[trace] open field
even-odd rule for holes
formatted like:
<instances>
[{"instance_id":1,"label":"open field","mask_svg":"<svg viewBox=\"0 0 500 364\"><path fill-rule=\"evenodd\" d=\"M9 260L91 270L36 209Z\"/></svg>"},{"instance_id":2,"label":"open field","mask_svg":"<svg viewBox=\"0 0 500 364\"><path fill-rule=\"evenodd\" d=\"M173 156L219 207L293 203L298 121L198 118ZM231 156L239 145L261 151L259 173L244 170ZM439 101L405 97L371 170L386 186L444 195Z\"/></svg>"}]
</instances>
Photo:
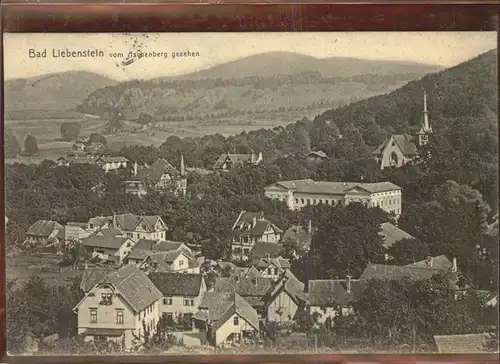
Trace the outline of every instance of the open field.
<instances>
[{"instance_id":1,"label":"open field","mask_svg":"<svg viewBox=\"0 0 500 364\"><path fill-rule=\"evenodd\" d=\"M43 278L48 284L59 284L67 282L67 279L75 277L78 271L74 271L69 267L59 267L58 264L61 260L61 257L53 253L35 253L24 252L16 254L8 254L6 257L6 280L17 279L18 284L27 280L33 275L37 275Z\"/></svg>"},{"instance_id":2,"label":"open field","mask_svg":"<svg viewBox=\"0 0 500 364\"><path fill-rule=\"evenodd\" d=\"M105 135L109 148L115 150L127 145L142 145L147 146L152 145L159 146L171 135L182 137L200 137L204 135L218 133L225 136L237 134L242 132L287 125L305 117L312 118L323 110L295 112L288 112L259 115L246 115L238 117L230 117L222 119L204 120L175 121L158 123L157 128L134 132L129 131L112 135ZM37 140L40 155L33 157L19 156L15 158L6 160L7 163L39 163L45 159L53 160L72 152L72 142L56 141L60 136L60 127L62 123L69 120L59 119L32 119L28 120L6 120L5 126L15 134L21 146L28 135L33 135ZM84 116L71 121L78 121L82 126L81 135L88 135L92 133L102 133L107 120ZM126 126L131 129L139 127L135 123L127 121Z\"/></svg>"}]
</instances>

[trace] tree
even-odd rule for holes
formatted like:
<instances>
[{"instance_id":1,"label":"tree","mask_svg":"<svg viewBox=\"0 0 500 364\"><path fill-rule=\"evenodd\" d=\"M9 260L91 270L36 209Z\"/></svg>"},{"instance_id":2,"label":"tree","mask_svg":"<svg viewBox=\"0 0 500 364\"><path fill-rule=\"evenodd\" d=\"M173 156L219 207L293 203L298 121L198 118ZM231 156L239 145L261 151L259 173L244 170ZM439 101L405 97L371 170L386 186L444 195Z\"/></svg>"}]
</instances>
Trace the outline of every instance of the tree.
<instances>
[{"instance_id":1,"label":"tree","mask_svg":"<svg viewBox=\"0 0 500 364\"><path fill-rule=\"evenodd\" d=\"M81 124L75 121L76 122L65 122L61 124L60 130L61 134L61 138L65 141L71 141L77 138L81 130Z\"/></svg>"},{"instance_id":2,"label":"tree","mask_svg":"<svg viewBox=\"0 0 500 364\"><path fill-rule=\"evenodd\" d=\"M399 265L407 265L419 261L426 259L430 254L429 247L423 242L417 239L406 238L396 242L389 248L387 253L392 259L392 264Z\"/></svg>"},{"instance_id":3,"label":"tree","mask_svg":"<svg viewBox=\"0 0 500 364\"><path fill-rule=\"evenodd\" d=\"M5 134L5 148L4 146L5 153L5 157L8 158L15 158L19 154L20 148L19 142L14 134L11 130L7 130Z\"/></svg>"},{"instance_id":4,"label":"tree","mask_svg":"<svg viewBox=\"0 0 500 364\"><path fill-rule=\"evenodd\" d=\"M450 276L446 273L439 273L428 279L421 279L413 280L408 278L389 280L381 280L373 279L369 281L360 300L354 303L355 314L363 319L357 321L358 326L362 321L363 329L368 336L375 338L381 344L389 342L393 344L415 344L422 344L433 345L433 335L461 334L478 332L479 328L464 303L455 299L453 289L450 283Z\"/></svg>"},{"instance_id":5,"label":"tree","mask_svg":"<svg viewBox=\"0 0 500 364\"><path fill-rule=\"evenodd\" d=\"M301 211L301 213L310 213L312 221L318 228L313 236L309 256L310 273L315 274L308 279L344 277L348 275L355 277L359 276L365 268L368 262L383 262L385 254L382 238L379 233L381 228L381 223L388 221L387 214L378 208L367 208L360 203L352 203L343 208L337 208L324 205L314 206L309 210Z\"/></svg>"},{"instance_id":6,"label":"tree","mask_svg":"<svg viewBox=\"0 0 500 364\"><path fill-rule=\"evenodd\" d=\"M101 143L105 146L107 145L107 141L105 137L97 133L91 133L89 137L89 139L88 143L90 144L97 143Z\"/></svg>"},{"instance_id":7,"label":"tree","mask_svg":"<svg viewBox=\"0 0 500 364\"><path fill-rule=\"evenodd\" d=\"M28 135L25 141L25 150L26 154L31 155L37 155L39 151L36 139L34 136L30 135Z\"/></svg>"}]
</instances>

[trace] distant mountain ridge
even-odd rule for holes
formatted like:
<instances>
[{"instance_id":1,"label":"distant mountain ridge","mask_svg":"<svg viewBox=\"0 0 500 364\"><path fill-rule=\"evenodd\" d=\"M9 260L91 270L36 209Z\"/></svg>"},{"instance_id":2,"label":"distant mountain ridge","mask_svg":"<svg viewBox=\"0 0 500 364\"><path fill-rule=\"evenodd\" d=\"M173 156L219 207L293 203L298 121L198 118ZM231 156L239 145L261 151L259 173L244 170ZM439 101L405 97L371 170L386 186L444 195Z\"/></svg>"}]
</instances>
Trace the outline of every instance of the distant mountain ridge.
<instances>
[{"instance_id":1,"label":"distant mountain ridge","mask_svg":"<svg viewBox=\"0 0 500 364\"><path fill-rule=\"evenodd\" d=\"M5 110L52 110L57 111L74 109L79 104L94 91L105 87L117 85L118 81L109 78L95 73L84 71L68 71L27 78L18 78L5 81Z\"/></svg>"},{"instance_id":2,"label":"distant mountain ridge","mask_svg":"<svg viewBox=\"0 0 500 364\"><path fill-rule=\"evenodd\" d=\"M325 77L347 77L359 75L374 74L380 75L417 73L424 74L438 71L445 68L441 66L424 64L410 61L376 60L368 60L355 58L341 57L317 58L312 56L291 52L268 52L242 58L206 69L174 77L165 77L160 79L171 80L177 79L184 80L195 80L207 78L221 78L225 79L239 77L268 77L283 74L294 74L306 72L318 72Z\"/></svg>"}]
</instances>

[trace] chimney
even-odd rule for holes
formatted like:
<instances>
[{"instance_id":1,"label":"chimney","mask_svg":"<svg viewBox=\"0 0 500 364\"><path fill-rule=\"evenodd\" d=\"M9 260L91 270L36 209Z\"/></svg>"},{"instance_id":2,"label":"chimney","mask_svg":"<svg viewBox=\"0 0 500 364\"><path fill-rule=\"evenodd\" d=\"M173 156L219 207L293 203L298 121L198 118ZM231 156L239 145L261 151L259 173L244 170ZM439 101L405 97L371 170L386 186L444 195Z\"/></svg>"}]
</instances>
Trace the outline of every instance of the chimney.
<instances>
[{"instance_id":1,"label":"chimney","mask_svg":"<svg viewBox=\"0 0 500 364\"><path fill-rule=\"evenodd\" d=\"M347 293L350 294L351 292L351 277L349 274L347 277Z\"/></svg>"},{"instance_id":2,"label":"chimney","mask_svg":"<svg viewBox=\"0 0 500 364\"><path fill-rule=\"evenodd\" d=\"M252 228L254 228L256 226L257 218L254 216L252 219Z\"/></svg>"},{"instance_id":3,"label":"chimney","mask_svg":"<svg viewBox=\"0 0 500 364\"><path fill-rule=\"evenodd\" d=\"M267 256L267 261L269 264L270 260L270 253L268 253Z\"/></svg>"},{"instance_id":4,"label":"chimney","mask_svg":"<svg viewBox=\"0 0 500 364\"><path fill-rule=\"evenodd\" d=\"M134 164L133 171L133 175L136 176L137 176L138 170L138 165L136 161Z\"/></svg>"},{"instance_id":5,"label":"chimney","mask_svg":"<svg viewBox=\"0 0 500 364\"><path fill-rule=\"evenodd\" d=\"M311 219L309 219L308 226L308 233L312 235L312 223Z\"/></svg>"},{"instance_id":6,"label":"chimney","mask_svg":"<svg viewBox=\"0 0 500 364\"><path fill-rule=\"evenodd\" d=\"M452 272L457 272L458 268L457 267L457 258L455 257L454 256L453 261Z\"/></svg>"}]
</instances>

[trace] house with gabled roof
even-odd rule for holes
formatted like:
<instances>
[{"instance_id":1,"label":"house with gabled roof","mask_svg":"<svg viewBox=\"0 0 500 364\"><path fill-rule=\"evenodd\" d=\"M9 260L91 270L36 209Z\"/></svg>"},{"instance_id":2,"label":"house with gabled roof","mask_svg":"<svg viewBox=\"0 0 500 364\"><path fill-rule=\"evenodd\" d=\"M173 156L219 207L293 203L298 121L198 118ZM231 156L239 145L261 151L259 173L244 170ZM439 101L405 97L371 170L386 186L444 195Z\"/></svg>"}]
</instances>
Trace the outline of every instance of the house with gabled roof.
<instances>
[{"instance_id":1,"label":"house with gabled roof","mask_svg":"<svg viewBox=\"0 0 500 364\"><path fill-rule=\"evenodd\" d=\"M147 239L161 241L166 240L166 235L168 228L162 218L158 215L153 215L149 216L143 215L137 215L130 213L123 214L115 214L111 216L99 216L89 219L88 226L88 231L93 232L107 228L114 228L120 230L128 237L137 241L141 239Z\"/></svg>"},{"instance_id":2,"label":"house with gabled roof","mask_svg":"<svg viewBox=\"0 0 500 364\"><path fill-rule=\"evenodd\" d=\"M258 337L259 331L259 320L256 310L242 297L237 292L205 292L198 310L192 317L198 330L206 333L208 343L213 346L243 344L249 342L253 342Z\"/></svg>"},{"instance_id":3,"label":"house with gabled roof","mask_svg":"<svg viewBox=\"0 0 500 364\"><path fill-rule=\"evenodd\" d=\"M244 278L237 276L233 276L229 277L217 277L214 284L214 292L230 292L234 291L246 300L250 305L256 309L258 313L264 317L265 312L263 310L265 303L263 299L266 294L271 288L273 285L273 280L269 278L258 277Z\"/></svg>"},{"instance_id":4,"label":"house with gabled roof","mask_svg":"<svg viewBox=\"0 0 500 364\"><path fill-rule=\"evenodd\" d=\"M232 258L236 260L249 260L249 252L256 243L265 243L276 244L280 239L283 231L264 217L264 212L253 212L241 211L238 217L233 225L231 234L232 238Z\"/></svg>"},{"instance_id":5,"label":"house with gabled roof","mask_svg":"<svg viewBox=\"0 0 500 364\"><path fill-rule=\"evenodd\" d=\"M429 120L427 106L427 96L424 91L423 116L420 131L414 136L407 134L395 134L390 136L379 146L372 152L373 157L379 164L381 169L389 167L400 167L414 160L419 154L419 148L427 144L429 135L433 133L432 128L429 124Z\"/></svg>"},{"instance_id":6,"label":"house with gabled roof","mask_svg":"<svg viewBox=\"0 0 500 364\"><path fill-rule=\"evenodd\" d=\"M262 153L259 152L258 154L253 153L247 154L239 154L225 153L221 154L217 160L214 165L214 171L219 171L226 172L231 170L235 168L242 167L250 165L257 165L263 161Z\"/></svg>"},{"instance_id":7,"label":"house with gabled roof","mask_svg":"<svg viewBox=\"0 0 500 364\"><path fill-rule=\"evenodd\" d=\"M95 235L95 234L81 240L82 245L93 258L98 258L104 261L111 261L117 264L121 264L126 256L127 256L135 244L135 241L127 237L120 237L100 235Z\"/></svg>"},{"instance_id":8,"label":"house with gabled roof","mask_svg":"<svg viewBox=\"0 0 500 364\"><path fill-rule=\"evenodd\" d=\"M200 305L203 294L207 290L204 278L201 274L189 274L170 272L172 273L164 273L150 272L149 277L155 285L163 294L162 302L160 306L160 314L169 322L178 322L179 317L185 319L190 322L193 314L197 312ZM191 329L191 323L188 328Z\"/></svg>"},{"instance_id":9,"label":"house with gabled roof","mask_svg":"<svg viewBox=\"0 0 500 364\"><path fill-rule=\"evenodd\" d=\"M195 274L200 274L200 265L190 252L182 250L173 250L171 251L166 251L148 252L143 261L138 265L140 269L149 272L166 271L165 265L169 267L172 272Z\"/></svg>"},{"instance_id":10,"label":"house with gabled roof","mask_svg":"<svg viewBox=\"0 0 500 364\"><path fill-rule=\"evenodd\" d=\"M322 204L332 206L338 206L342 207L354 202L361 203L367 207L379 207L389 213L393 213L397 218L401 214L402 192L402 188L390 182L363 183L353 182L337 182L315 181L311 179L304 179L302 180L279 181L265 187L264 192L265 196L272 199L286 203L291 210L297 210L309 205L313 205Z\"/></svg>"},{"instance_id":11,"label":"house with gabled roof","mask_svg":"<svg viewBox=\"0 0 500 364\"><path fill-rule=\"evenodd\" d=\"M270 278L274 280L279 279L284 272L291 267L289 259L279 256L275 258L268 257L262 258L258 261L255 265L263 277Z\"/></svg>"},{"instance_id":12,"label":"house with gabled roof","mask_svg":"<svg viewBox=\"0 0 500 364\"><path fill-rule=\"evenodd\" d=\"M144 272L140 271L136 266L126 265L121 268L107 273L95 283L93 287L87 291L85 295L73 310L78 316L78 334L84 336L86 340L98 342L112 341L120 345L124 350L130 350L133 345L134 335L141 335L144 326L153 331L159 321L160 306L163 295Z\"/></svg>"},{"instance_id":13,"label":"house with gabled roof","mask_svg":"<svg viewBox=\"0 0 500 364\"><path fill-rule=\"evenodd\" d=\"M185 196L187 189L187 174L185 169L183 156L181 154L181 167L179 171L165 159L158 159L150 166L143 166L139 167L137 163L134 163L131 176L125 181L125 192L139 196L143 196L147 194L148 190L163 191L169 191L179 196Z\"/></svg>"},{"instance_id":14,"label":"house with gabled roof","mask_svg":"<svg viewBox=\"0 0 500 364\"><path fill-rule=\"evenodd\" d=\"M263 300L265 302L264 307L265 316L267 321L284 322L288 322L294 320L297 312L305 307L307 302L307 295L304 291L304 283L298 280L289 269L286 269L274 283L270 290L264 295Z\"/></svg>"},{"instance_id":15,"label":"house with gabled roof","mask_svg":"<svg viewBox=\"0 0 500 364\"><path fill-rule=\"evenodd\" d=\"M323 324L327 318L334 319L341 315L346 316L353 313L352 307L353 303L361 298L368 280L360 279L353 279L347 276L347 279L336 279L314 280L309 280L308 285L308 305L311 316L316 316L316 320Z\"/></svg>"},{"instance_id":16,"label":"house with gabled roof","mask_svg":"<svg viewBox=\"0 0 500 364\"><path fill-rule=\"evenodd\" d=\"M29 227L25 234L24 244L32 246L39 246L46 245L52 243L64 242L65 236L65 232L64 227L59 223L55 221L49 220L38 220L33 224Z\"/></svg>"}]
</instances>

